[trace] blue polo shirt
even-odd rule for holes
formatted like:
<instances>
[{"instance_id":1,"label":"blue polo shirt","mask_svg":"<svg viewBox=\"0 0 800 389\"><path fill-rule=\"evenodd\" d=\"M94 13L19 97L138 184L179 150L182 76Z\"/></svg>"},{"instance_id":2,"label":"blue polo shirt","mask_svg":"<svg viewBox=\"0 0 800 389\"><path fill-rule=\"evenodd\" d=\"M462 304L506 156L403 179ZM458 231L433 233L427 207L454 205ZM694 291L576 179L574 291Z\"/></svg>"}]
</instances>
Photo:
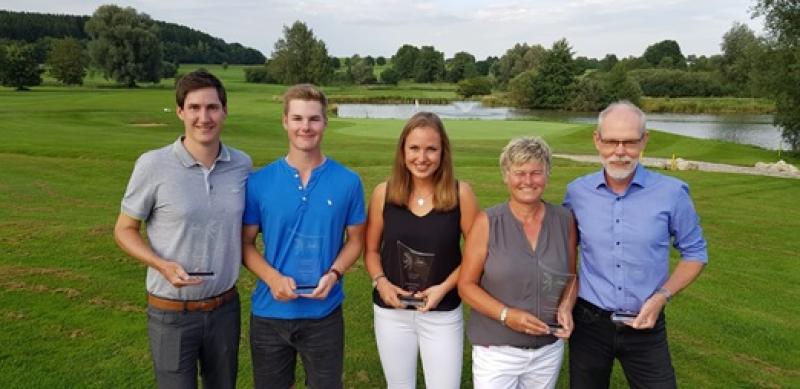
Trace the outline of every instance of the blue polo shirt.
<instances>
[{"instance_id":1,"label":"blue polo shirt","mask_svg":"<svg viewBox=\"0 0 800 389\"><path fill-rule=\"evenodd\" d=\"M365 223L364 196L361 181L357 174L330 158L313 170L307 184L303 185L298 171L281 158L251 174L247 182L246 203L243 219L244 225L260 225L264 245L264 256L268 263L282 274L297 280L310 275L314 278L320 276L330 268L344 244L345 228ZM341 282L336 284L324 300L300 298L285 302L275 300L266 283L259 279L252 297L252 311L255 316L267 318L292 319L318 319L328 315L341 304L344 298Z\"/></svg>"},{"instance_id":2,"label":"blue polo shirt","mask_svg":"<svg viewBox=\"0 0 800 389\"><path fill-rule=\"evenodd\" d=\"M650 171L639 165L636 169L632 182L624 194L618 195L608 187L602 170L576 179L568 185L564 205L574 211L578 226L580 243L579 296L602 309L639 311L642 305L669 278L669 246L674 246L680 253L682 259L707 263L708 258L706 245L695 209L686 184L678 179Z\"/></svg>"}]
</instances>

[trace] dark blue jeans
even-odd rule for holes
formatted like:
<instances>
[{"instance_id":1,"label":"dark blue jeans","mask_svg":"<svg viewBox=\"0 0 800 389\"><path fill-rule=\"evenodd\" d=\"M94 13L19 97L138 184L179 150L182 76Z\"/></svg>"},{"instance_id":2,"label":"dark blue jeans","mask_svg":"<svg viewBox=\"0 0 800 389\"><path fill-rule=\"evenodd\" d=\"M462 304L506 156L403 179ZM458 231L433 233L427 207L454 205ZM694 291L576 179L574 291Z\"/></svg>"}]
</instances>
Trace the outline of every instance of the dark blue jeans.
<instances>
[{"instance_id":1,"label":"dark blue jeans","mask_svg":"<svg viewBox=\"0 0 800 389\"><path fill-rule=\"evenodd\" d=\"M610 320L611 311L605 311L580 298L573 311L575 328L570 338L569 359L570 387L574 389L593 388L608 388L614 359L619 360L631 388L677 388L676 380L668 348L665 317L662 311L653 329L637 330L625 325L616 324Z\"/></svg>"},{"instance_id":2,"label":"dark blue jeans","mask_svg":"<svg viewBox=\"0 0 800 389\"><path fill-rule=\"evenodd\" d=\"M257 317L251 314L250 337L253 372L255 388L271 388L282 389L291 387L295 381L296 354L299 353L305 369L307 387L311 389L333 389L342 388L344 343L344 328L342 310L341 306L322 319L273 319Z\"/></svg>"},{"instance_id":3,"label":"dark blue jeans","mask_svg":"<svg viewBox=\"0 0 800 389\"><path fill-rule=\"evenodd\" d=\"M205 312L192 312L166 311L148 307L148 330L156 380L159 388L197 388L198 360L204 388L235 388L238 365L238 351L240 332L240 304L238 293L233 299L213 311Z\"/></svg>"}]
</instances>

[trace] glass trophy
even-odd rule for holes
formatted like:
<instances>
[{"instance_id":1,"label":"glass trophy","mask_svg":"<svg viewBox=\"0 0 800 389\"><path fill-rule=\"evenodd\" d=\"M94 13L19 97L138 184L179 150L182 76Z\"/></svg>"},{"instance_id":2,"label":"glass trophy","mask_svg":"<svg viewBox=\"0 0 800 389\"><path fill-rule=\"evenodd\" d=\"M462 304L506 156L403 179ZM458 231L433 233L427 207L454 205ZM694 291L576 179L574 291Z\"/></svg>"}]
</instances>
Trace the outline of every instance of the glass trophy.
<instances>
[{"instance_id":1,"label":"glass trophy","mask_svg":"<svg viewBox=\"0 0 800 389\"><path fill-rule=\"evenodd\" d=\"M412 294L424 290L428 287L429 277L432 265L435 258L435 254L418 251L409 247L399 240L397 242L397 253L399 261L401 265L402 283L401 288L412 293ZM409 306L419 307L424 305L424 300L420 297L399 295L400 301Z\"/></svg>"},{"instance_id":2,"label":"glass trophy","mask_svg":"<svg viewBox=\"0 0 800 389\"><path fill-rule=\"evenodd\" d=\"M624 291L625 294L623 304L621 308L614 311L611 316L612 322L622 325L623 324L629 324L638 316L639 310L642 304L636 296L626 289Z\"/></svg>"},{"instance_id":3,"label":"glass trophy","mask_svg":"<svg viewBox=\"0 0 800 389\"><path fill-rule=\"evenodd\" d=\"M294 237L291 248L291 265L287 275L291 277L295 280L296 287L295 294L311 294L316 288L320 279L325 271L322 259L322 238L318 236L310 236L304 235L297 233Z\"/></svg>"},{"instance_id":4,"label":"glass trophy","mask_svg":"<svg viewBox=\"0 0 800 389\"><path fill-rule=\"evenodd\" d=\"M192 255L187 264L181 264L188 275L193 278L199 278L206 279L213 278L215 274L211 265L209 258L197 249Z\"/></svg>"},{"instance_id":5,"label":"glass trophy","mask_svg":"<svg viewBox=\"0 0 800 389\"><path fill-rule=\"evenodd\" d=\"M575 278L575 274L554 271L540 265L539 268L539 300L537 305L538 309L536 316L547 325L552 333L562 328L558 321L558 309L562 300L570 290L569 286ZM577 293L576 289L573 293Z\"/></svg>"}]
</instances>

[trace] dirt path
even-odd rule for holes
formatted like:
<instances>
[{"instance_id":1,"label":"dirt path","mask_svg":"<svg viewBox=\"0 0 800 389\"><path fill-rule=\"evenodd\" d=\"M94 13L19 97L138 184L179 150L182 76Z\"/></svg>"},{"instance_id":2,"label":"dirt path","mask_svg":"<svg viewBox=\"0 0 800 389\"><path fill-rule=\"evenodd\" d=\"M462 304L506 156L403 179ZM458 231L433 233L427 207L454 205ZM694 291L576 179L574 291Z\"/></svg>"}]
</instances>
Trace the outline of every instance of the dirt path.
<instances>
[{"instance_id":1,"label":"dirt path","mask_svg":"<svg viewBox=\"0 0 800 389\"><path fill-rule=\"evenodd\" d=\"M767 176L800 179L800 173L782 172L774 172L757 169L754 167L740 166L725 164L696 161L687 161L698 165L698 170L705 171L744 174ZM599 156L593 155L553 154L554 157L567 159L580 162L595 163L600 164ZM665 163L669 163L671 159L663 158L646 157L641 160L644 165L649 167L662 168Z\"/></svg>"}]
</instances>

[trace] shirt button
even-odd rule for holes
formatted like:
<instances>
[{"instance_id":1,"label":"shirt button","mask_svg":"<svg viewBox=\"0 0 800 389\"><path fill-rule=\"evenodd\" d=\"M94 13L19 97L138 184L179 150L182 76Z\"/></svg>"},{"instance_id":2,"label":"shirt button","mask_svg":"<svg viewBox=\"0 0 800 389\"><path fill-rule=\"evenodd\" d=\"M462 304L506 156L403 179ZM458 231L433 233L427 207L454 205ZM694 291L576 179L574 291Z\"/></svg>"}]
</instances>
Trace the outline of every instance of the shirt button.
<instances>
[{"instance_id":1,"label":"shirt button","mask_svg":"<svg viewBox=\"0 0 800 389\"><path fill-rule=\"evenodd\" d=\"M620 219L617 219L615 220L617 224L618 223L620 222Z\"/></svg>"},{"instance_id":2,"label":"shirt button","mask_svg":"<svg viewBox=\"0 0 800 389\"><path fill-rule=\"evenodd\" d=\"M619 264L617 264L616 267L619 268L622 266Z\"/></svg>"},{"instance_id":3,"label":"shirt button","mask_svg":"<svg viewBox=\"0 0 800 389\"><path fill-rule=\"evenodd\" d=\"M618 287L618 290L622 290L622 288L620 287Z\"/></svg>"},{"instance_id":4,"label":"shirt button","mask_svg":"<svg viewBox=\"0 0 800 389\"><path fill-rule=\"evenodd\" d=\"M295 174L294 177L297 178L299 177L299 174Z\"/></svg>"},{"instance_id":5,"label":"shirt button","mask_svg":"<svg viewBox=\"0 0 800 389\"><path fill-rule=\"evenodd\" d=\"M298 190L302 190L302 186L298 186Z\"/></svg>"},{"instance_id":6,"label":"shirt button","mask_svg":"<svg viewBox=\"0 0 800 389\"><path fill-rule=\"evenodd\" d=\"M308 199L305 197L306 196L302 197L302 201L306 201Z\"/></svg>"},{"instance_id":7,"label":"shirt button","mask_svg":"<svg viewBox=\"0 0 800 389\"><path fill-rule=\"evenodd\" d=\"M616 245L619 246L620 244L620 242L616 242Z\"/></svg>"},{"instance_id":8,"label":"shirt button","mask_svg":"<svg viewBox=\"0 0 800 389\"><path fill-rule=\"evenodd\" d=\"M621 201L621 197L617 197L616 200L617 201Z\"/></svg>"}]
</instances>

